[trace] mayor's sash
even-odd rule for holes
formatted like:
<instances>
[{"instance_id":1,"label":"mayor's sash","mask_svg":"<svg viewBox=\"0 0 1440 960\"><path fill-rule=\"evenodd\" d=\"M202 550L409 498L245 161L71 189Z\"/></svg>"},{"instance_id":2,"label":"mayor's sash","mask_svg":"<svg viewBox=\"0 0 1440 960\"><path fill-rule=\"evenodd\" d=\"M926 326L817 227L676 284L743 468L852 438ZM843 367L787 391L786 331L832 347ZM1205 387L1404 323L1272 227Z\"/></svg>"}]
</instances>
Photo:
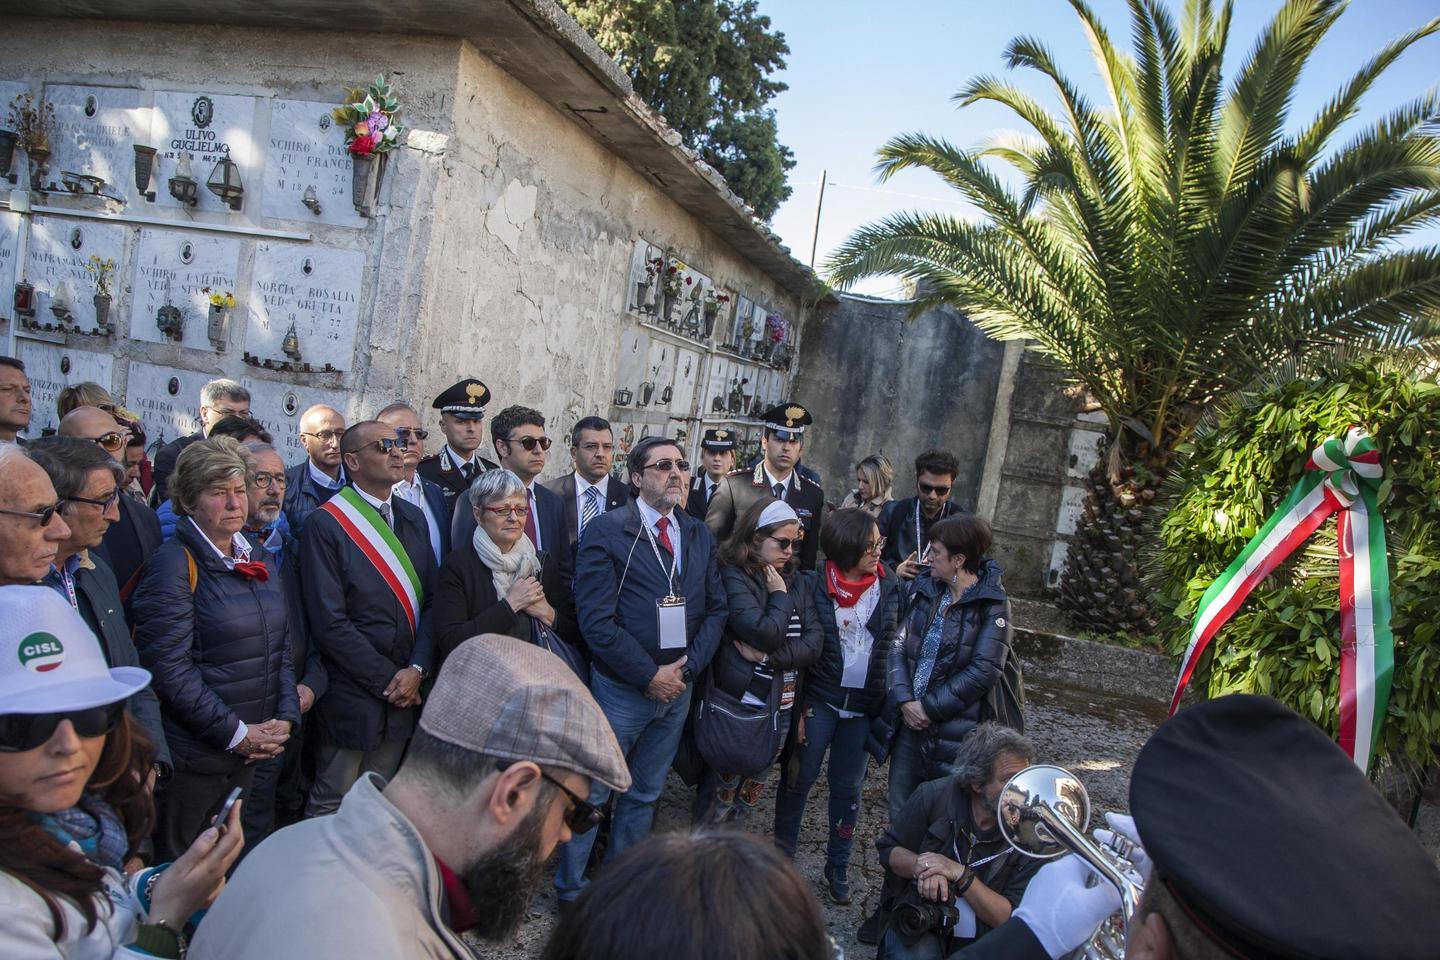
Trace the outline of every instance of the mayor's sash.
<instances>
[{"instance_id":1,"label":"mayor's sash","mask_svg":"<svg viewBox=\"0 0 1440 960\"><path fill-rule=\"evenodd\" d=\"M371 562L393 592L407 615L413 634L416 630L423 593L419 577L403 546L393 531L376 510L352 487L347 484L318 509L331 515L360 550Z\"/></svg>"}]
</instances>

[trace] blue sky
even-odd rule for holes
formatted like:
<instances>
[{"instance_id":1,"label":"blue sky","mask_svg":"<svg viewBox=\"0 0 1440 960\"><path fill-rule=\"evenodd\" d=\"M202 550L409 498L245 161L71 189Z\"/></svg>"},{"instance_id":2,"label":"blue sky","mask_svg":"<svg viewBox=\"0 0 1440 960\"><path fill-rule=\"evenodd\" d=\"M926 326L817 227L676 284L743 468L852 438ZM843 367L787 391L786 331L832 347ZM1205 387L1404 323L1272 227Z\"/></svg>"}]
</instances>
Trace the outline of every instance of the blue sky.
<instances>
[{"instance_id":1,"label":"blue sky","mask_svg":"<svg viewBox=\"0 0 1440 960\"><path fill-rule=\"evenodd\" d=\"M893 135L914 130L942 136L963 147L977 146L997 131L1022 128L1004 109L984 103L957 111L948 98L970 78L981 73L1006 74L1034 93L1049 92L1032 71L1006 71L1000 56L1014 36L1031 33L1046 41L1067 73L1099 102L1104 100L1089 48L1070 5L1064 0L889 0L762 0L761 9L786 36L791 52L786 70L778 76L790 86L774 100L781 140L794 151L798 165L789 174L794 192L771 223L798 259L808 261L820 171L828 169L824 208L820 225L817 264L855 228L899 209L921 209L962 212L966 209L938 179L921 171L903 174L882 185L873 174L875 150ZM1309 118L1359 66L1388 41L1440 13L1440 0L1356 0L1311 61L1291 111L1292 127ZM1431 37L1417 45L1374 86L1352 127L1424 92L1440 80L1440 37ZM1277 0L1237 0L1227 62L1227 80L1281 3ZM1118 44L1129 49L1128 7L1124 0L1090 0ZM886 279L867 282L858 290L879 295L898 295L896 282ZM1171 0L1177 15L1184 2Z\"/></svg>"}]
</instances>

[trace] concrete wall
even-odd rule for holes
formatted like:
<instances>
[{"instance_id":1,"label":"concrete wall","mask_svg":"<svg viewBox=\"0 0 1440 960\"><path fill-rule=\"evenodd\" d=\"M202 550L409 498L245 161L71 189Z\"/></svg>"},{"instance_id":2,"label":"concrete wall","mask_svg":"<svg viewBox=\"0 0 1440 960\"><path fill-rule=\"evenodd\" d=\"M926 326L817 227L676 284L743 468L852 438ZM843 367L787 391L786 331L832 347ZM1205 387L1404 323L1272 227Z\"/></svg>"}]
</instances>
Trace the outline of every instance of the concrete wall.
<instances>
[{"instance_id":1,"label":"concrete wall","mask_svg":"<svg viewBox=\"0 0 1440 960\"><path fill-rule=\"evenodd\" d=\"M425 409L434 393L463 376L479 376L493 392L491 412L514 402L538 407L558 437L581 415L611 413L617 377L622 338L634 340L644 318L629 309L637 242L652 243L727 286L803 322L800 302L646 178L465 40L456 38L20 18L0 29L0 84L40 91L58 83L138 89L138 117L161 91L256 97L255 167L247 171L244 211L203 213L208 197L202 181L202 213L165 208L165 181L159 180L160 205L138 198L127 164L109 176L127 202L101 208L99 201L33 194L33 203L65 208L47 215L60 222L100 213L105 230L125 230L111 340L70 332L43 337L22 333L22 352L64 353L68 371L52 383L98 378L145 416L152 435L172 436L188 427L198 384L218 374L244 379L257 389L257 410L274 432L293 434L297 416L280 412L278 397L292 393L300 409L316 400L340 401L354 420L399 397ZM402 102L409 141L388 160L373 218L345 225L312 218L297 202L282 220L263 215L265 154L271 103L282 99L337 104L346 86L364 82L386 70ZM354 279L353 350L337 372L283 372L246 365L240 356L247 339L245 297L266 242L349 256L362 265ZM154 326L154 314L133 312L136 247L145 228L192 236L195 221L235 226L241 248L233 285L239 298L229 352L136 339L134 332ZM694 404L653 414L654 431L698 433L698 422L683 424L709 401L698 387ZM174 396L156 399L131 388L143 368L147 395L172 372L180 383ZM0 244L13 254L20 215L0 213ZM567 469L568 455L556 448L547 475ZM697 368L717 351L691 342ZM661 331L642 335L650 340L684 342ZM196 176L203 180L211 164L196 162ZM259 235L268 230L287 234L276 241Z\"/></svg>"},{"instance_id":2,"label":"concrete wall","mask_svg":"<svg viewBox=\"0 0 1440 960\"><path fill-rule=\"evenodd\" d=\"M951 308L930 310L913 320L906 319L910 304L844 295L835 307L818 312L808 320L795 386L796 398L810 409L815 418L803 459L822 473L828 498L838 503L854 486L854 464L873 452L886 454L896 466L896 497L914 495L913 457L931 446L954 451L962 466L954 497L973 510L979 492L1004 348Z\"/></svg>"}]
</instances>

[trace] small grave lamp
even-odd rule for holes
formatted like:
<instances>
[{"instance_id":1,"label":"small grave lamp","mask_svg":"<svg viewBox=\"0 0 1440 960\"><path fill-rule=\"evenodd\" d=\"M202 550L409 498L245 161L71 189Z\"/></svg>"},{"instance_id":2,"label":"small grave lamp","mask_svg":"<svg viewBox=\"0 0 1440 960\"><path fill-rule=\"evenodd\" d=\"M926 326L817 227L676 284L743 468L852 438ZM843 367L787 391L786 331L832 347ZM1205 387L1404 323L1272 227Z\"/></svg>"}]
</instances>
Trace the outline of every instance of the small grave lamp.
<instances>
[{"instance_id":1,"label":"small grave lamp","mask_svg":"<svg viewBox=\"0 0 1440 960\"><path fill-rule=\"evenodd\" d=\"M50 308L55 317L63 324L72 320L71 304L72 300L72 293L67 283L63 281L55 289L52 294Z\"/></svg>"},{"instance_id":2,"label":"small grave lamp","mask_svg":"<svg viewBox=\"0 0 1440 960\"><path fill-rule=\"evenodd\" d=\"M302 357L299 345L297 329L293 321L289 327L282 341L282 352L296 362L300 362Z\"/></svg>"},{"instance_id":3,"label":"small grave lamp","mask_svg":"<svg viewBox=\"0 0 1440 960\"><path fill-rule=\"evenodd\" d=\"M207 184L209 190L227 204L232 211L240 211L244 192L237 163L230 159L228 147L224 156L217 162L208 179Z\"/></svg>"},{"instance_id":4,"label":"small grave lamp","mask_svg":"<svg viewBox=\"0 0 1440 960\"><path fill-rule=\"evenodd\" d=\"M34 286L27 281L23 280L15 284L13 296L13 308L16 316L25 319L33 319L35 315L34 298L35 293Z\"/></svg>"},{"instance_id":5,"label":"small grave lamp","mask_svg":"<svg viewBox=\"0 0 1440 960\"><path fill-rule=\"evenodd\" d=\"M316 216L320 216L322 212L322 208L315 189L313 185L308 185L305 190L302 199L302 204Z\"/></svg>"},{"instance_id":6,"label":"small grave lamp","mask_svg":"<svg viewBox=\"0 0 1440 960\"><path fill-rule=\"evenodd\" d=\"M198 199L198 185L193 176L190 153L185 153L180 155L177 163L175 175L170 178L168 184L170 195L186 206L194 206Z\"/></svg>"}]
</instances>

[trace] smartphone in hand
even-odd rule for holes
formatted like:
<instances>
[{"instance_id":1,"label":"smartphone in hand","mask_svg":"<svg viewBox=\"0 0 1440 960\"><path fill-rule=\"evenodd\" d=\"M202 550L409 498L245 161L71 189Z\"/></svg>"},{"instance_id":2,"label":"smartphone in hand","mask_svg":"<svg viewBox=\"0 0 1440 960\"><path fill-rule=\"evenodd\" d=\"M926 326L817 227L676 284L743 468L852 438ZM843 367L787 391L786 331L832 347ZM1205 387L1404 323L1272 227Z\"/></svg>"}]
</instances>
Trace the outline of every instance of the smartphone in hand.
<instances>
[{"instance_id":1,"label":"smartphone in hand","mask_svg":"<svg viewBox=\"0 0 1440 960\"><path fill-rule=\"evenodd\" d=\"M226 798L216 817L212 821L212 825L218 826L223 834L232 810L242 795L243 789L237 785Z\"/></svg>"}]
</instances>

